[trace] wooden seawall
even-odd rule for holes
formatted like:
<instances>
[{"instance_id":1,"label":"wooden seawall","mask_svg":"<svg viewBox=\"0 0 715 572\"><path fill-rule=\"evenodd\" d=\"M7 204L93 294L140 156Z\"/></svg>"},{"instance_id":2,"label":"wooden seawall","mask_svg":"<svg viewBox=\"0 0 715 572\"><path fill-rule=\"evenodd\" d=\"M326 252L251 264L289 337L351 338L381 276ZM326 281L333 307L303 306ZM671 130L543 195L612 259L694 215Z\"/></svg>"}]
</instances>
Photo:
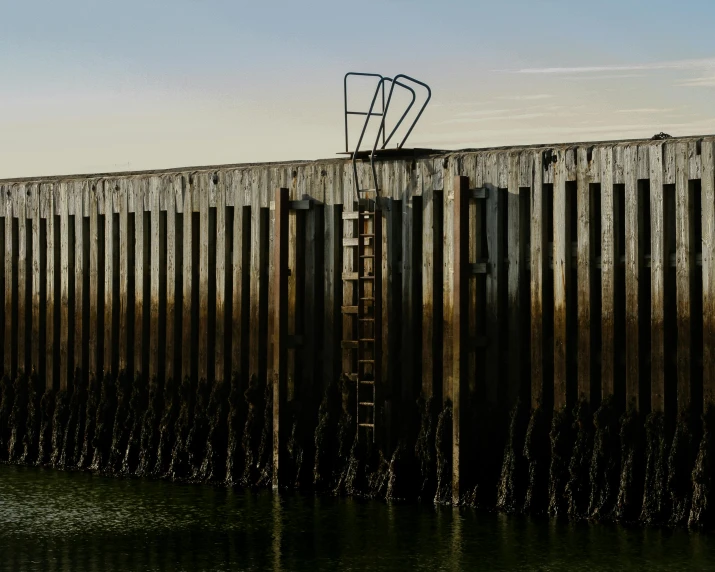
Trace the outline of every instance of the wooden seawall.
<instances>
[{"instance_id":1,"label":"wooden seawall","mask_svg":"<svg viewBox=\"0 0 715 572\"><path fill-rule=\"evenodd\" d=\"M481 479L471 457L484 443L475 409L505 418L518 401L549 411L563 411L585 401L593 411L607 399L620 411L700 413L715 402L715 137L406 154L378 163L382 197L382 339L377 409L378 443L387 451L420 428L413 406L419 397L452 406L452 499L457 502ZM150 378L227 380L236 375L245 388L252 376L273 383L274 486L288 433L283 422L284 411L314 419L327 384L348 370L354 357L347 341L355 318L341 309L354 304L354 283L343 279L356 265L342 241L355 235L355 188L349 160L227 166L158 172L1 181L0 241L5 258L0 270L3 333L0 349L5 376L34 372L50 389L70 389L76 378L124 371ZM370 187L369 165L359 165L360 187Z\"/></svg>"}]
</instances>

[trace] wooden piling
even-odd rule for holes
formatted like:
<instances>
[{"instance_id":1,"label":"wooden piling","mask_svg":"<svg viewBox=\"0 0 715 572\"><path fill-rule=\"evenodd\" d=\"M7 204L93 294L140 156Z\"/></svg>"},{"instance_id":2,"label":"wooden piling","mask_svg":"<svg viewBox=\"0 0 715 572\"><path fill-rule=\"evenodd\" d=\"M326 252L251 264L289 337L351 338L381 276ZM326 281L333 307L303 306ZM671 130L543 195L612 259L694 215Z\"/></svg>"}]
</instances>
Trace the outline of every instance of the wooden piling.
<instances>
[{"instance_id":1,"label":"wooden piling","mask_svg":"<svg viewBox=\"0 0 715 572\"><path fill-rule=\"evenodd\" d=\"M703 295L703 406L706 411L709 406L715 405L715 156L712 141L703 141L701 145L701 180L702 232L702 273Z\"/></svg>"},{"instance_id":2,"label":"wooden piling","mask_svg":"<svg viewBox=\"0 0 715 572\"><path fill-rule=\"evenodd\" d=\"M463 451L460 446L462 431L462 407L466 401L462 385L463 376L466 366L467 348L468 300L468 278L469 252L468 248L469 232L469 177L456 176L453 183L454 193L454 287L452 295L453 306L452 315L452 377L451 381L453 430L452 473L452 503L458 505L461 491L460 484Z\"/></svg>"},{"instance_id":3,"label":"wooden piling","mask_svg":"<svg viewBox=\"0 0 715 572\"><path fill-rule=\"evenodd\" d=\"M571 343L569 336L567 311L569 303L568 297L570 293L571 271L571 236L569 219L571 197L567 195L566 182L566 152L558 151L554 168L553 199L553 258L554 324L554 410L559 411L565 408L567 404L567 391L569 350Z\"/></svg>"},{"instance_id":4,"label":"wooden piling","mask_svg":"<svg viewBox=\"0 0 715 572\"><path fill-rule=\"evenodd\" d=\"M275 262L271 278L276 286L273 293L275 297L270 301L269 336L273 349L272 362L270 363L267 377L273 388L273 456L272 487L278 489L280 482L280 462L285 443L285 434L287 430L284 420L285 416L287 370L286 372L288 314L286 310L288 302L288 282L289 192L288 188L279 188L275 193L275 232L273 256Z\"/></svg>"},{"instance_id":5,"label":"wooden piling","mask_svg":"<svg viewBox=\"0 0 715 572\"><path fill-rule=\"evenodd\" d=\"M694 259L693 205L689 180L689 161L687 145L681 142L676 146L676 197L675 201L676 215L676 283L677 333L677 407L679 412L688 411L691 403L691 380L693 376L691 360L692 328L691 324L692 296L692 283Z\"/></svg>"}]
</instances>

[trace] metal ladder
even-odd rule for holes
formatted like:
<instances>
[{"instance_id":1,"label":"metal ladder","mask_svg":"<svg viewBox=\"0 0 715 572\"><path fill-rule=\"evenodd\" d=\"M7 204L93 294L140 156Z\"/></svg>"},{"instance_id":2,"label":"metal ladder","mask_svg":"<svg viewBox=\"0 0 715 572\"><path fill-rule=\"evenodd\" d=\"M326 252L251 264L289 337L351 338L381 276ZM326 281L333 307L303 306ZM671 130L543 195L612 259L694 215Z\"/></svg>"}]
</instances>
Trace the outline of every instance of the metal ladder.
<instances>
[{"instance_id":1,"label":"metal ladder","mask_svg":"<svg viewBox=\"0 0 715 572\"><path fill-rule=\"evenodd\" d=\"M357 421L357 439L375 441L377 418L377 396L381 367L382 263L382 220L380 206L380 196L375 161L379 143L382 138L380 150L384 150L414 105L416 99L415 90L402 82L407 81L421 86L426 89L427 96L404 137L397 147L401 149L430 100L431 90L427 85L402 74L389 78L374 74L352 72L345 75L344 86L346 152L352 155L353 178L358 200L358 211L343 212L343 219L356 222L356 236L344 237L343 244L346 251L355 247L353 272L343 272L343 282L353 282L352 302L342 308L344 316L353 321L348 339L343 339L342 348L350 352L347 376L356 383ZM349 76L360 76L377 78L377 85L368 111L348 111L347 82ZM371 117L381 117L380 124L372 149L368 151L373 185L372 189L360 189L357 168L357 159ZM395 86L405 89L413 95L411 101L390 133L386 137L386 118ZM354 151L349 153L348 115L365 115L364 124ZM385 99L385 83L390 83L389 96ZM379 112L375 107L381 94ZM349 253L345 252L347 260Z\"/></svg>"},{"instance_id":2,"label":"metal ladder","mask_svg":"<svg viewBox=\"0 0 715 572\"><path fill-rule=\"evenodd\" d=\"M358 440L366 439L374 442L375 438L377 391L380 374L381 312L381 274L382 218L376 189L358 190L358 211L344 213L344 218L356 222L356 236L344 238L344 249L353 249L353 271L344 273L343 280L353 283L353 304L343 307L343 313L350 316L354 321L349 339L343 340L343 349L351 351L349 378L356 383L357 420Z\"/></svg>"}]
</instances>

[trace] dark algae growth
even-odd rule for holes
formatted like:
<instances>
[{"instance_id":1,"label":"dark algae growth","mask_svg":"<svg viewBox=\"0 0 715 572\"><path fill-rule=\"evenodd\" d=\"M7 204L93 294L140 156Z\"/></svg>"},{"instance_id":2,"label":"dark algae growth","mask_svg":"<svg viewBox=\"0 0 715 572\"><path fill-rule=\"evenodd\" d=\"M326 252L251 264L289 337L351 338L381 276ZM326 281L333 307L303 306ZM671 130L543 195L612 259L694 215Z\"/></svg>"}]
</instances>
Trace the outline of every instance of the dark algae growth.
<instances>
[{"instance_id":1,"label":"dark algae growth","mask_svg":"<svg viewBox=\"0 0 715 572\"><path fill-rule=\"evenodd\" d=\"M622 412L608 397L594 410L585 399L555 412L544 405L531 410L526 400L517 399L509 413L498 414L498 409L470 404L467 415L471 433L463 437L472 452L462 459L463 485L458 503L482 510L586 520L704 528L712 527L715 411L711 406L700 419L682 412L675 417L660 411L642 415L632 406ZM235 374L229 381L216 383L184 377L181 382L121 374L88 377L76 370L67 389L43 389L38 376L21 374L0 379L0 459L2 463L85 471L122 477L151 477L190 483L208 483L248 489L270 488L273 476L273 387L256 375L245 381ZM281 488L399 502L453 504L453 410L451 402L419 397L403 415L416 421L401 428L391 446L356 437L355 384L344 376L325 384L319 404L290 403L281 470Z\"/></svg>"}]
</instances>

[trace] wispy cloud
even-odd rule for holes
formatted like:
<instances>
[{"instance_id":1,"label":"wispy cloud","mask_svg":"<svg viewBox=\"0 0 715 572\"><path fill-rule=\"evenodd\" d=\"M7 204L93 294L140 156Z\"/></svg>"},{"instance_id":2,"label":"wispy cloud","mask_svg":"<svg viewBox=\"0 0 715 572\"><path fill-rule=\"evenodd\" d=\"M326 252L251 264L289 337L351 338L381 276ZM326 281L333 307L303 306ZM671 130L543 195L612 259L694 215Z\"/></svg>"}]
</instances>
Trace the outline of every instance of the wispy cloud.
<instances>
[{"instance_id":1,"label":"wispy cloud","mask_svg":"<svg viewBox=\"0 0 715 572\"><path fill-rule=\"evenodd\" d=\"M708 76L704 77L693 78L676 83L676 86L683 87L715 87L715 76Z\"/></svg>"},{"instance_id":2,"label":"wispy cloud","mask_svg":"<svg viewBox=\"0 0 715 572\"><path fill-rule=\"evenodd\" d=\"M645 114L668 113L679 110L676 108L637 108L635 109L625 109L617 110L616 113L629 114Z\"/></svg>"},{"instance_id":3,"label":"wispy cloud","mask_svg":"<svg viewBox=\"0 0 715 572\"><path fill-rule=\"evenodd\" d=\"M479 117L463 117L442 121L441 124L453 124L458 123L462 124L467 123L473 123L494 121L517 120L532 119L546 116L548 114L542 113L522 113L520 114L490 115Z\"/></svg>"},{"instance_id":4,"label":"wispy cloud","mask_svg":"<svg viewBox=\"0 0 715 572\"><path fill-rule=\"evenodd\" d=\"M555 97L551 94L532 94L530 95L514 95L502 96L498 98L502 100L519 101L528 101L548 99Z\"/></svg>"},{"instance_id":5,"label":"wispy cloud","mask_svg":"<svg viewBox=\"0 0 715 572\"><path fill-rule=\"evenodd\" d=\"M500 70L518 74L558 74L562 75L604 73L613 72L648 71L657 70L685 70L694 69L715 68L715 58L701 58L684 60L635 64L617 65L588 66L566 67L544 67L524 68L516 70Z\"/></svg>"}]
</instances>

